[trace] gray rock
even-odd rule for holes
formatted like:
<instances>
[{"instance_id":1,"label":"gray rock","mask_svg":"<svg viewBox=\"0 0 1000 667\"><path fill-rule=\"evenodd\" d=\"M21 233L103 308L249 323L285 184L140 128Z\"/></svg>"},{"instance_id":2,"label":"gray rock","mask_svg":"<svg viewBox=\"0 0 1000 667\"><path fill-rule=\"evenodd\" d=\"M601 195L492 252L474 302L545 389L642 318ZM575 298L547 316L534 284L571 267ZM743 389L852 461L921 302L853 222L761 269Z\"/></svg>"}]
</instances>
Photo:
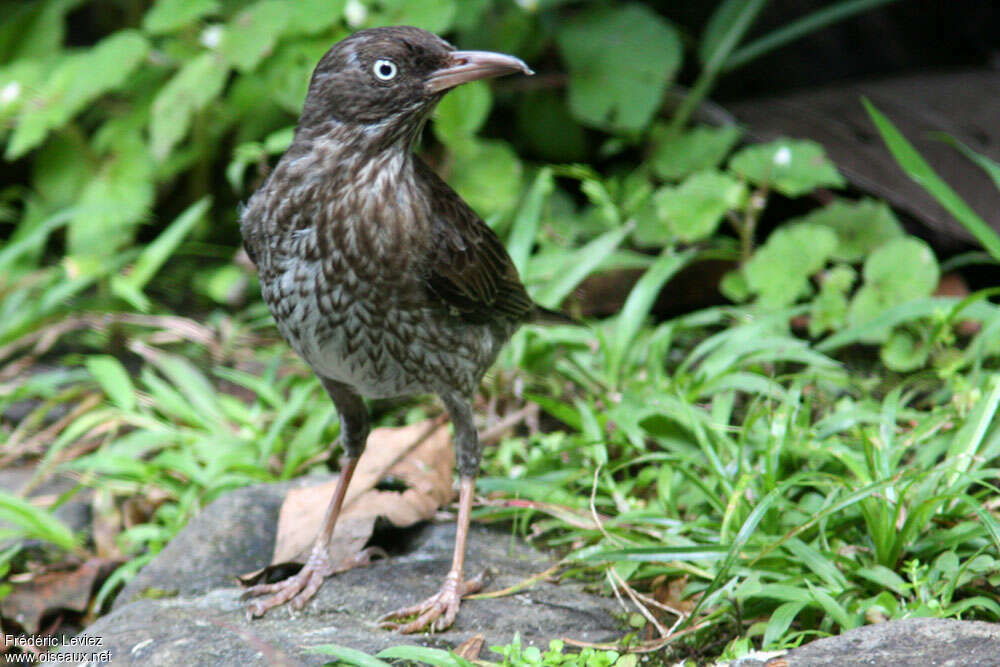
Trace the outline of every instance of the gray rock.
<instances>
[{"instance_id":1,"label":"gray rock","mask_svg":"<svg viewBox=\"0 0 1000 667\"><path fill-rule=\"evenodd\" d=\"M928 618L914 618L860 627L838 636L821 639L765 661L751 657L733 662L731 667L823 667L827 666L848 667L876 666L881 667L1000 667L1000 624Z\"/></svg>"},{"instance_id":2,"label":"gray rock","mask_svg":"<svg viewBox=\"0 0 1000 667\"><path fill-rule=\"evenodd\" d=\"M123 591L112 612L98 620L76 639L95 656L108 650L115 664L198 665L322 665L331 657L307 652L311 646L333 643L374 653L388 646L411 644L451 648L481 632L487 646L509 643L519 632L525 645L545 645L550 639L565 636L592 642L611 641L624 632L615 617L620 611L613 600L585 593L579 584L539 582L518 593L500 598L465 601L453 629L434 635L405 636L379 629L375 620L385 612L420 601L437 591L449 567L455 530L454 523L428 524L404 531L386 530L380 541L394 557L329 578L306 609L293 615L287 607L273 610L260 619L248 620L233 576L265 566L270 557L281 500L290 484L242 488L218 499L193 520ZM467 570L471 575L488 568L493 575L486 591L502 590L550 567L552 560L505 533L474 524L468 541ZM142 597L148 588L177 594L156 600ZM66 664L79 658L63 650Z\"/></svg>"}]
</instances>

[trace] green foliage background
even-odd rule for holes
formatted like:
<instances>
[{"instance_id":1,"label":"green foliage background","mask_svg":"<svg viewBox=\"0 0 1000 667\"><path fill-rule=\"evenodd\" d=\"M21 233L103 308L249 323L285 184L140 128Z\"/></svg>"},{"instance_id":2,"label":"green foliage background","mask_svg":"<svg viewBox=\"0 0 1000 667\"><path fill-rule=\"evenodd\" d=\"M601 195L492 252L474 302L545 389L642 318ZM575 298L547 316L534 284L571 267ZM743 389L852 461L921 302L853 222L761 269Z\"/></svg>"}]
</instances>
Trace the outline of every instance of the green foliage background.
<instances>
[{"instance_id":1,"label":"green foliage background","mask_svg":"<svg viewBox=\"0 0 1000 667\"><path fill-rule=\"evenodd\" d=\"M122 526L112 545L94 545L22 498L0 493L0 517L61 553L110 550L127 561L100 589L97 610L207 502L232 487L313 472L339 431L335 411L309 373L276 338L250 269L239 257L236 211L288 144L312 68L332 43L360 27L406 23L445 34L459 47L514 52L540 74L464 86L444 98L424 139L422 153L501 235L535 298L548 307L586 308L574 293L591 276L632 275L618 312L582 328L528 329L516 335L483 390L496 405L537 405L558 427L507 436L487 454L481 492L521 498L520 506L482 512L527 527L563 552L571 574L656 592L677 581L691 607L677 616L650 606L662 628L639 617L625 643L661 641L667 628L684 633L678 653L738 655L753 646L775 648L874 621L920 615L999 619L997 492L1000 320L991 289L960 299L932 296L942 271L1000 259L1000 242L873 107L870 114L899 162L973 232L988 253L940 264L925 242L906 234L885 202L847 197L843 178L816 143L790 138L747 147L736 125L690 125L692 114L719 76L760 54L886 0L838 2L753 40L746 38L765 0L723 0L696 32L643 3L480 0L160 0L0 2L0 130L5 184L0 196L0 414L23 400L34 405L26 418L3 427L0 466L28 459L37 465L36 482L55 470L69 470L108 508L155 497L143 521ZM653 315L658 297L678 273L707 259L730 263L719 289L729 303L670 318ZM810 212L781 223L763 240L758 228L774 198L799 199ZM380 423L412 421L433 408L420 401L381 408ZM675 105L665 103L684 69L692 72L691 93ZM0 571L25 565L18 547L0 553ZM50 410L89 405L52 429ZM989 174L1000 168L959 146ZM824 207L810 197L827 190Z\"/></svg>"}]
</instances>

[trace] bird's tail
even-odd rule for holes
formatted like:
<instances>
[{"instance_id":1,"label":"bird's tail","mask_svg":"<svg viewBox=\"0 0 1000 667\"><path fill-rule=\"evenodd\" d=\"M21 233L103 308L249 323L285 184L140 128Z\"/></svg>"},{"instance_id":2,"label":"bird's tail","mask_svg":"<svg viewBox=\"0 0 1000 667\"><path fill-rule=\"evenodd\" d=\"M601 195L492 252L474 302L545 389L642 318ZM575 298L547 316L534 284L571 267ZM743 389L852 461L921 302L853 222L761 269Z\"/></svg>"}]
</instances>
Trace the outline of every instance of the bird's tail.
<instances>
[{"instance_id":1,"label":"bird's tail","mask_svg":"<svg viewBox=\"0 0 1000 667\"><path fill-rule=\"evenodd\" d=\"M527 320L532 323L547 324L557 324L583 326L582 322L561 312L545 308L537 304L536 303Z\"/></svg>"}]
</instances>

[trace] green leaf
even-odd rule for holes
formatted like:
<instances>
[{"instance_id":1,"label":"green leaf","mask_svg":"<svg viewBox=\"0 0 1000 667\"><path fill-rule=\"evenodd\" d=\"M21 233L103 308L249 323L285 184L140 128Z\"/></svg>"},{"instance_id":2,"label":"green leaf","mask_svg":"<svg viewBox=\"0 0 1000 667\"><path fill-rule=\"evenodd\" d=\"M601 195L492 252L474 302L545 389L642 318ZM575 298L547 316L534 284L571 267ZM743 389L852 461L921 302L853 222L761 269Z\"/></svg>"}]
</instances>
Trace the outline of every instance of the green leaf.
<instances>
[{"instance_id":1,"label":"green leaf","mask_svg":"<svg viewBox=\"0 0 1000 667\"><path fill-rule=\"evenodd\" d=\"M742 149L729 161L729 168L757 186L771 188L788 197L796 197L822 187L843 187L846 183L833 164L828 160L822 147L813 141L780 139L775 141Z\"/></svg>"},{"instance_id":2,"label":"green leaf","mask_svg":"<svg viewBox=\"0 0 1000 667\"><path fill-rule=\"evenodd\" d=\"M570 75L568 93L569 108L575 117L584 123L598 128L626 131L637 131L645 127L660 106L663 94L681 62L682 46L676 29L659 15L643 5L629 4L620 7L594 9L580 14L560 29L556 38Z\"/></svg>"},{"instance_id":3,"label":"green leaf","mask_svg":"<svg viewBox=\"0 0 1000 667\"><path fill-rule=\"evenodd\" d=\"M609 374L612 378L617 378L623 361L656 299L665 284L679 271L689 264L695 255L695 249L690 249L682 253L677 253L669 246L636 283L630 292L618 318L613 341L609 356L611 370Z\"/></svg>"},{"instance_id":4,"label":"green leaf","mask_svg":"<svg viewBox=\"0 0 1000 667\"><path fill-rule=\"evenodd\" d=\"M930 350L921 338L904 329L894 329L880 350L880 357L888 369L902 373L911 372L924 366L928 359Z\"/></svg>"},{"instance_id":5,"label":"green leaf","mask_svg":"<svg viewBox=\"0 0 1000 667\"><path fill-rule=\"evenodd\" d=\"M991 179L1000 191L1000 164L986 156L975 151L962 142L944 133L936 133L934 137L954 147L966 157L982 169Z\"/></svg>"},{"instance_id":6,"label":"green leaf","mask_svg":"<svg viewBox=\"0 0 1000 667\"><path fill-rule=\"evenodd\" d=\"M628 233L628 228L624 227L620 229L609 231L594 239L565 258L563 266L556 279L546 284L535 296L537 301L543 306L552 308L556 307L588 276L617 249Z\"/></svg>"},{"instance_id":7,"label":"green leaf","mask_svg":"<svg viewBox=\"0 0 1000 667\"><path fill-rule=\"evenodd\" d=\"M809 332L811 337L815 337L826 331L839 329L845 325L849 304L847 296L856 279L857 275L853 268L847 265L840 264L827 271L821 278L821 287L819 293L810 306Z\"/></svg>"},{"instance_id":8,"label":"green leaf","mask_svg":"<svg viewBox=\"0 0 1000 667\"><path fill-rule=\"evenodd\" d=\"M833 260L851 263L860 262L874 250L888 241L903 235L903 230L891 209L885 202L866 198L855 202L838 199L818 210L789 222L807 222L827 226L837 234L838 244L832 256Z\"/></svg>"},{"instance_id":9,"label":"green leaf","mask_svg":"<svg viewBox=\"0 0 1000 667\"><path fill-rule=\"evenodd\" d=\"M465 667L468 661L461 660L451 652L440 649L418 646L396 646L385 649L378 653L376 657L410 661L420 664L425 664L437 667Z\"/></svg>"},{"instance_id":10,"label":"green leaf","mask_svg":"<svg viewBox=\"0 0 1000 667\"><path fill-rule=\"evenodd\" d=\"M150 46L143 34L133 30L121 30L88 50L66 56L49 76L35 97L22 108L5 153L7 160L14 160L41 143L51 130L61 127L101 95L119 88L147 56Z\"/></svg>"},{"instance_id":11,"label":"green leaf","mask_svg":"<svg viewBox=\"0 0 1000 667\"><path fill-rule=\"evenodd\" d=\"M556 163L566 163L584 161L587 157L587 138L585 130L571 115L562 96L551 90L531 90L518 93L515 110L517 126L516 135L523 150L543 160Z\"/></svg>"},{"instance_id":12,"label":"green leaf","mask_svg":"<svg viewBox=\"0 0 1000 667\"><path fill-rule=\"evenodd\" d=\"M145 286L173 254L180 243L199 221L203 219L211 204L211 197L205 197L189 207L183 212L152 242L145 246L128 274L115 276L112 282L112 289L121 296L131 301L129 295L142 291Z\"/></svg>"},{"instance_id":13,"label":"green leaf","mask_svg":"<svg viewBox=\"0 0 1000 667\"><path fill-rule=\"evenodd\" d=\"M786 632L796 617L806 606L805 602L790 601L782 604L772 613L765 629L764 636L762 642L762 648L767 649L782 645L779 643L785 636Z\"/></svg>"},{"instance_id":14,"label":"green leaf","mask_svg":"<svg viewBox=\"0 0 1000 667\"><path fill-rule=\"evenodd\" d=\"M721 65L720 57L723 53L727 55L735 48L736 43L756 17L764 4L753 0L723 0L715 8L702 33L698 48L698 57L703 67L712 64L716 68Z\"/></svg>"},{"instance_id":15,"label":"green leaf","mask_svg":"<svg viewBox=\"0 0 1000 667\"><path fill-rule=\"evenodd\" d=\"M446 32L452 27L457 11L457 3L453 0L423 0L417 3L410 0L383 0L377 4L379 11L371 16L370 26L405 25L415 26L438 34Z\"/></svg>"},{"instance_id":16,"label":"green leaf","mask_svg":"<svg viewBox=\"0 0 1000 667\"><path fill-rule=\"evenodd\" d=\"M14 525L18 531L28 537L43 540L66 550L74 550L76 546L76 541L72 532L66 525L46 510L36 507L29 502L0 489L0 521Z\"/></svg>"},{"instance_id":17,"label":"green leaf","mask_svg":"<svg viewBox=\"0 0 1000 667\"><path fill-rule=\"evenodd\" d=\"M706 171L693 174L677 187L665 186L656 192L654 198L658 220L660 224L659 228L637 227L635 234L637 242L647 245L660 245L675 239L689 243L706 238L714 233L727 211L742 208L747 195L746 188L742 182L724 173L715 171Z\"/></svg>"},{"instance_id":18,"label":"green leaf","mask_svg":"<svg viewBox=\"0 0 1000 667\"><path fill-rule=\"evenodd\" d=\"M553 174L551 168L545 167L540 170L522 204L513 224L507 246L511 258L520 274L524 271L538 232L544 204L555 189Z\"/></svg>"},{"instance_id":19,"label":"green leaf","mask_svg":"<svg viewBox=\"0 0 1000 667\"><path fill-rule=\"evenodd\" d=\"M436 137L443 143L449 146L455 146L467 141L477 133L488 117L492 104L492 95L488 85L483 81L474 81L450 91L439 104L435 112L433 129Z\"/></svg>"},{"instance_id":20,"label":"green leaf","mask_svg":"<svg viewBox=\"0 0 1000 667\"><path fill-rule=\"evenodd\" d=\"M932 294L939 281L939 267L930 246L921 240L913 237L902 237L890 241L871 253L865 263L863 271L864 283L851 302L848 318L849 325L858 326L877 320L890 307ZM879 328L865 335L863 340L870 343L881 342L890 334L887 328Z\"/></svg>"},{"instance_id":21,"label":"green leaf","mask_svg":"<svg viewBox=\"0 0 1000 667\"><path fill-rule=\"evenodd\" d=\"M516 154L507 143L499 140L477 140L464 143L455 149L448 182L481 216L485 217L510 210L516 204L521 188L522 166Z\"/></svg>"},{"instance_id":22,"label":"green leaf","mask_svg":"<svg viewBox=\"0 0 1000 667\"><path fill-rule=\"evenodd\" d=\"M833 231L826 227L813 224L802 223L780 228L771 234L765 243L743 268L749 289L760 296L761 302L770 307L781 307L794 303L799 297L810 294L809 277L823 268L836 246L837 240Z\"/></svg>"},{"instance_id":23,"label":"green leaf","mask_svg":"<svg viewBox=\"0 0 1000 667\"><path fill-rule=\"evenodd\" d=\"M230 70L215 53L205 52L188 61L184 66L159 92L154 100L150 125L151 144L154 157L162 161L187 133L193 116L221 94Z\"/></svg>"},{"instance_id":24,"label":"green leaf","mask_svg":"<svg viewBox=\"0 0 1000 667\"><path fill-rule=\"evenodd\" d=\"M717 127L700 126L675 135L665 131L659 133L659 138L654 134L654 148L649 162L657 176L666 180L677 180L695 172L716 168L725 158L741 136L742 130L734 125Z\"/></svg>"},{"instance_id":25,"label":"green leaf","mask_svg":"<svg viewBox=\"0 0 1000 667\"><path fill-rule=\"evenodd\" d=\"M9 2L5 4L3 21L0 25L0 62L12 62L22 59L45 59L62 49L65 35L65 15L84 0L49 0L45 2Z\"/></svg>"},{"instance_id":26,"label":"green leaf","mask_svg":"<svg viewBox=\"0 0 1000 667\"><path fill-rule=\"evenodd\" d=\"M923 187L981 243L994 259L1000 260L1000 235L969 207L953 189L945 183L894 125L867 100L863 99L863 103L878 130L897 162L908 176Z\"/></svg>"},{"instance_id":27,"label":"green leaf","mask_svg":"<svg viewBox=\"0 0 1000 667\"><path fill-rule=\"evenodd\" d=\"M308 652L334 656L340 661L358 667L391 667L389 663L380 660L360 650L334 644L326 644L307 648Z\"/></svg>"},{"instance_id":28,"label":"green leaf","mask_svg":"<svg viewBox=\"0 0 1000 667\"><path fill-rule=\"evenodd\" d=\"M285 34L294 34L317 35L323 33L341 21L347 0L295 0L288 5L289 12Z\"/></svg>"},{"instance_id":29,"label":"green leaf","mask_svg":"<svg viewBox=\"0 0 1000 667\"><path fill-rule=\"evenodd\" d=\"M285 28L289 17L289 10L287 4L281 0L262 0L249 6L228 22L219 46L219 50L231 65L243 73L254 70L263 58L270 54Z\"/></svg>"},{"instance_id":30,"label":"green leaf","mask_svg":"<svg viewBox=\"0 0 1000 667\"><path fill-rule=\"evenodd\" d=\"M164 34L176 31L207 15L217 13L220 8L219 0L157 0L147 12L143 19L143 29L150 34Z\"/></svg>"},{"instance_id":31,"label":"green leaf","mask_svg":"<svg viewBox=\"0 0 1000 667\"><path fill-rule=\"evenodd\" d=\"M135 408L136 400L135 389L127 371L118 359L109 355L89 355L86 360L86 365L88 370L111 400L125 411L130 411Z\"/></svg>"},{"instance_id":32,"label":"green leaf","mask_svg":"<svg viewBox=\"0 0 1000 667\"><path fill-rule=\"evenodd\" d=\"M140 136L136 133L122 140L114 153L108 156L81 193L77 211L68 228L67 254L83 262L88 258L109 258L130 242L135 226L147 213L154 200L153 171L151 158Z\"/></svg>"}]
</instances>

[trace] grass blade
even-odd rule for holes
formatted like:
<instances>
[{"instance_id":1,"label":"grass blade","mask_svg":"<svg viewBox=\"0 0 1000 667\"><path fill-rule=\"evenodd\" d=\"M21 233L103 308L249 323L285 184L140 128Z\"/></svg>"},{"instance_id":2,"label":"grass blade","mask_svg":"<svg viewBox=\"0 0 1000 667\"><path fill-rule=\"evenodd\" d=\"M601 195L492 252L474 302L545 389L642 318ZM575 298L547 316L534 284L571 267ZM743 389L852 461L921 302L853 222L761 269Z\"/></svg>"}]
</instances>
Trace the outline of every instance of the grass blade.
<instances>
[{"instance_id":1,"label":"grass blade","mask_svg":"<svg viewBox=\"0 0 1000 667\"><path fill-rule=\"evenodd\" d=\"M1000 261L1000 236L977 214L964 201L932 168L912 145L898 130L889 119L876 109L867 99L863 97L862 102L876 127L897 162L908 176L926 190L979 241L992 257Z\"/></svg>"}]
</instances>

